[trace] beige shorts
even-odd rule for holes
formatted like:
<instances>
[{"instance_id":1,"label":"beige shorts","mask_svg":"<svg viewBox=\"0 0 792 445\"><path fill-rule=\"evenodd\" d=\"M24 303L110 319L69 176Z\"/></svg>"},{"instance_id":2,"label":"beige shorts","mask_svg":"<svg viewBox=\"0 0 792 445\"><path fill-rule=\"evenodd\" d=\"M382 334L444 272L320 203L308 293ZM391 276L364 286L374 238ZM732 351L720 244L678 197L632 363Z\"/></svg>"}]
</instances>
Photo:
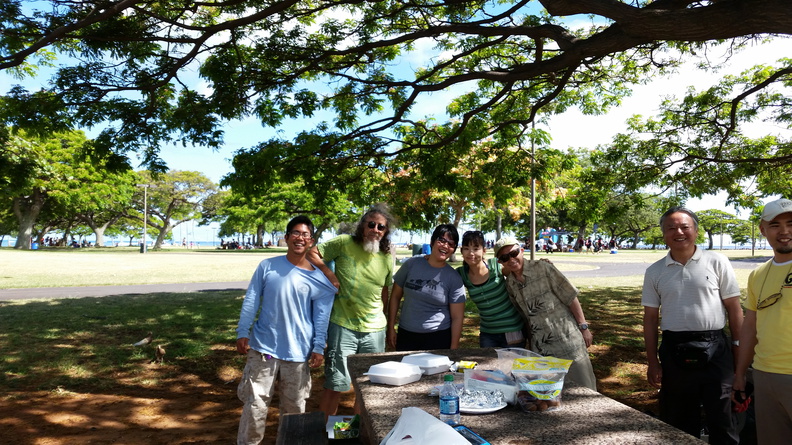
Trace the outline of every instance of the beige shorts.
<instances>
[{"instance_id":1,"label":"beige shorts","mask_svg":"<svg viewBox=\"0 0 792 445\"><path fill-rule=\"evenodd\" d=\"M247 355L247 362L240 382L237 389L238 398L243 402L243 409L239 425L237 445L258 445L264 437L268 409L276 387L276 381L280 390L279 398L280 402L279 407L281 414L300 413L305 412L305 403L310 393L311 386L310 367L307 362L290 362L276 359L251 349Z\"/></svg>"}]
</instances>

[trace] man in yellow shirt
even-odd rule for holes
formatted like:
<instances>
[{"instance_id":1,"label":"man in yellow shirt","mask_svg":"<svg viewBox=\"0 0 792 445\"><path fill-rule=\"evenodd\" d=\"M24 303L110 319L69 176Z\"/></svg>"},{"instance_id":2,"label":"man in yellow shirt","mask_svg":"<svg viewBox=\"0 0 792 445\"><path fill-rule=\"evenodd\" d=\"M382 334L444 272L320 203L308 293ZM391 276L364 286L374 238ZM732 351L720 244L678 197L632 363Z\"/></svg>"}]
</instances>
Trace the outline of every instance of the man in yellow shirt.
<instances>
[{"instance_id":1,"label":"man in yellow shirt","mask_svg":"<svg viewBox=\"0 0 792 445\"><path fill-rule=\"evenodd\" d=\"M745 317L740 338L742 343L738 356L732 396L736 403L745 398L746 371L753 361L753 377L755 388L755 401L757 438L760 445L775 444L788 444L792 435L792 200L780 199L767 204L763 210L760 228L774 252L773 259L760 266L750 274L748 284L748 297L745 303Z\"/></svg>"}]
</instances>

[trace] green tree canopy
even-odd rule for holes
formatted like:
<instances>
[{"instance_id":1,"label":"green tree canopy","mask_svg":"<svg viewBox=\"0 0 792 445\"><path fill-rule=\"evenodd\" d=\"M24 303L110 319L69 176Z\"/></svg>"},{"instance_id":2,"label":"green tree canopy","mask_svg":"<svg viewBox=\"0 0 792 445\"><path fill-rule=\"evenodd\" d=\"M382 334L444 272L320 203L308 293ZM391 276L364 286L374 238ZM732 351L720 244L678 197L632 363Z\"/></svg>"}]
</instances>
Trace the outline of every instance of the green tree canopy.
<instances>
[{"instance_id":1,"label":"green tree canopy","mask_svg":"<svg viewBox=\"0 0 792 445\"><path fill-rule=\"evenodd\" d=\"M99 160L89 158L93 142L77 131L54 134L46 138L19 132L9 137L0 147L0 203L15 214L17 239L16 248L28 249L35 233L41 238L50 230L59 229L66 231L78 223L86 223L97 236L97 244L101 244L104 230L119 218L131 201L133 176L127 173L115 173Z\"/></svg>"},{"instance_id":2,"label":"green tree canopy","mask_svg":"<svg viewBox=\"0 0 792 445\"><path fill-rule=\"evenodd\" d=\"M0 8L0 68L18 76L33 75L40 66L59 64L48 87L33 92L17 85L4 93L0 107L3 123L42 133L74 127L101 129L95 145L104 151L141 152L143 162L155 171L165 168L158 152L166 140L215 147L223 142L222 121L255 116L265 125L279 126L292 117L316 116L324 109L334 116L311 132L321 143L298 147L286 156L307 181L320 167L327 175L351 168L373 168L394 151L425 147L441 151L464 132L476 139L498 136L506 142L541 111L555 114L575 105L587 113L602 113L629 92L629 87L675 67L683 59L706 53L708 46L730 41L735 49L758 37L792 33L792 15L788 0L660 0L656 1L568 0L347 1L237 0L214 3L165 0L158 2L89 0L29 2L6 0ZM444 111L457 122L454 130L429 142L417 137L407 146L393 148L398 127L411 126L422 117L421 108L436 93L451 89L459 94ZM767 72L767 79L788 75L789 59ZM198 90L193 73L197 72L209 88ZM756 78L755 87L762 89L767 84ZM577 17L590 16L582 27Z\"/></svg>"},{"instance_id":3,"label":"green tree canopy","mask_svg":"<svg viewBox=\"0 0 792 445\"><path fill-rule=\"evenodd\" d=\"M202 203L217 191L217 185L201 173L192 171L172 171L163 174L153 175L146 171L139 172L141 185L148 185L147 191L142 187L138 188L135 197L136 202L134 208L127 212L127 218L139 221L142 227L144 220L147 226L155 227L157 234L154 249L160 248L173 229L180 224L201 218ZM145 219L143 211L145 207L146 211ZM148 199L144 206L144 198Z\"/></svg>"},{"instance_id":4,"label":"green tree canopy","mask_svg":"<svg viewBox=\"0 0 792 445\"><path fill-rule=\"evenodd\" d=\"M727 76L717 85L702 91L692 89L682 98L669 98L663 102L660 113L654 118L633 117L629 122L628 132L615 136L613 144L602 149L595 161L603 170L602 174L621 177L628 189L636 190L651 184L682 198L692 196L699 197L721 191L727 192L729 201L742 206L754 207L758 196L786 194L792 185L792 139L789 135L792 128L792 59L783 59L776 64L756 66L737 76ZM751 124L765 124L771 131L751 136Z\"/></svg>"}]
</instances>

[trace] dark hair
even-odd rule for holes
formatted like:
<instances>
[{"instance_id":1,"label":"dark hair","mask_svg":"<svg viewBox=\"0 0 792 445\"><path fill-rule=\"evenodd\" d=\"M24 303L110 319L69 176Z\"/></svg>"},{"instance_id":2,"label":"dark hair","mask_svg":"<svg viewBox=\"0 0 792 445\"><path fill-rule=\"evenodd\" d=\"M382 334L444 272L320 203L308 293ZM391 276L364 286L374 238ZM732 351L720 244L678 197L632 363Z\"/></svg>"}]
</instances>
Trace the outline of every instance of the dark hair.
<instances>
[{"instance_id":1,"label":"dark hair","mask_svg":"<svg viewBox=\"0 0 792 445\"><path fill-rule=\"evenodd\" d=\"M387 205L383 203L374 204L366 213L365 212L359 221L355 232L352 236L353 240L359 244L363 244L365 224L370 216L377 214L380 215L386 220L387 226L384 234L380 241L380 251L386 254L390 253L391 243L390 241L391 227L396 224L395 218L391 215Z\"/></svg>"},{"instance_id":2,"label":"dark hair","mask_svg":"<svg viewBox=\"0 0 792 445\"><path fill-rule=\"evenodd\" d=\"M469 245L479 246L483 248L485 247L485 241L483 233L480 231L465 231L462 237L462 246L471 246Z\"/></svg>"},{"instance_id":3,"label":"dark hair","mask_svg":"<svg viewBox=\"0 0 792 445\"><path fill-rule=\"evenodd\" d=\"M663 224L667 217L674 213L684 213L688 215L693 219L694 223L694 228L698 231L698 218L696 214L692 211L682 206L676 206L667 210L661 217L659 221L661 232L663 231Z\"/></svg>"},{"instance_id":4,"label":"dark hair","mask_svg":"<svg viewBox=\"0 0 792 445\"><path fill-rule=\"evenodd\" d=\"M304 224L308 226L311 234L313 237L315 229L313 224L311 220L306 216L302 215L298 215L288 222L286 229L286 234L289 234L294 228L296 226L300 224Z\"/></svg>"},{"instance_id":5,"label":"dark hair","mask_svg":"<svg viewBox=\"0 0 792 445\"><path fill-rule=\"evenodd\" d=\"M459 234L456 228L453 224L442 224L437 226L432 235L430 241L432 245L434 244L437 239L446 234L450 234L456 246L460 245L459 244Z\"/></svg>"}]
</instances>

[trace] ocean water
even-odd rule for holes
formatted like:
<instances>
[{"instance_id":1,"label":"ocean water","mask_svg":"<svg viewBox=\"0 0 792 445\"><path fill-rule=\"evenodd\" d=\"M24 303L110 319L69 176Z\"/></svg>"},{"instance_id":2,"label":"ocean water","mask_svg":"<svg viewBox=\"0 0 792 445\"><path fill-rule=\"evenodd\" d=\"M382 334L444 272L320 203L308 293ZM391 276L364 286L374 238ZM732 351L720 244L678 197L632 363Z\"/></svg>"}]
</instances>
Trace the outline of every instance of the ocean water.
<instances>
[{"instance_id":1,"label":"ocean water","mask_svg":"<svg viewBox=\"0 0 792 445\"><path fill-rule=\"evenodd\" d=\"M188 240L186 248L214 248L220 246L220 240L214 241L193 241L192 245ZM128 240L119 240L105 239L105 246L108 247L115 246L116 244L120 247L130 247ZM5 237L0 243L0 247L13 247L17 239ZM176 248L181 247L180 243L176 245L166 243L165 247L172 247ZM133 241L132 247L139 247L139 241ZM149 247L153 246L153 242L149 239L147 243ZM93 242L93 239L88 241Z\"/></svg>"}]
</instances>

